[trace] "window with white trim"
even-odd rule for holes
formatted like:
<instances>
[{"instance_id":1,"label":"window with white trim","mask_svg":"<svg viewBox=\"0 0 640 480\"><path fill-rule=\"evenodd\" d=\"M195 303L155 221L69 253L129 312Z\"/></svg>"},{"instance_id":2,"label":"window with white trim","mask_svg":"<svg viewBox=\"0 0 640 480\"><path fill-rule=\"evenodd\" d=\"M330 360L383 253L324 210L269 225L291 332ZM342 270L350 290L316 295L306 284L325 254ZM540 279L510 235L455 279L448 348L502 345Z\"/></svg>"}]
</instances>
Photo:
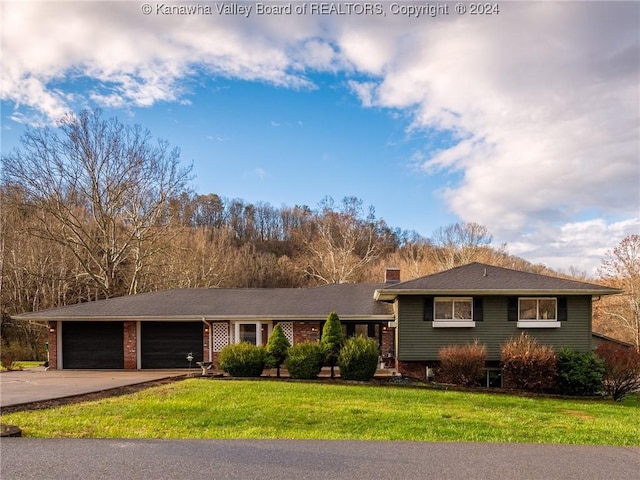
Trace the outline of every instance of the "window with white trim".
<instances>
[{"instance_id":1,"label":"window with white trim","mask_svg":"<svg viewBox=\"0 0 640 480\"><path fill-rule=\"evenodd\" d=\"M558 320L558 302L556 297L540 297L536 298L530 297L518 299L518 327L523 328L557 327L561 326Z\"/></svg>"},{"instance_id":2,"label":"window with white trim","mask_svg":"<svg viewBox=\"0 0 640 480\"><path fill-rule=\"evenodd\" d=\"M519 320L557 320L557 302L556 298L519 298Z\"/></svg>"},{"instance_id":3,"label":"window with white trim","mask_svg":"<svg viewBox=\"0 0 640 480\"><path fill-rule=\"evenodd\" d=\"M434 300L434 306L433 327L453 327L462 326L466 327L475 326L473 319L473 298L469 297L436 297Z\"/></svg>"}]
</instances>

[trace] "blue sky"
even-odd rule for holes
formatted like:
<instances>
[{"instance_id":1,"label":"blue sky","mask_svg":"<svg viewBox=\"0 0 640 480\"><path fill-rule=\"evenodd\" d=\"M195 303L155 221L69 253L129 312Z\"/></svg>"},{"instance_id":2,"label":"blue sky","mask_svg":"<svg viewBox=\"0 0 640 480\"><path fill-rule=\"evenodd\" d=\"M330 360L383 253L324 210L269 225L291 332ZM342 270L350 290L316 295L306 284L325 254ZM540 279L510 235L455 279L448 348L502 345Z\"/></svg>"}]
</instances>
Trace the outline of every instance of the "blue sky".
<instances>
[{"instance_id":1,"label":"blue sky","mask_svg":"<svg viewBox=\"0 0 640 480\"><path fill-rule=\"evenodd\" d=\"M500 2L500 14L490 16L448 15L414 18L391 14L390 2L383 2L381 15L303 15L277 16L162 15L152 1L152 15L141 14L141 2L9 2L2 2L2 153L15 146L26 125L49 125L69 110L99 107L108 115L149 128L153 135L181 148L183 161L193 162L197 192L281 205L304 204L314 208L324 196L358 196L391 226L430 235L437 228L458 221L474 221L489 227L496 244L506 243L509 252L560 270L574 266L593 274L603 255L626 235L640 232L640 3L631 2Z\"/></svg>"}]
</instances>

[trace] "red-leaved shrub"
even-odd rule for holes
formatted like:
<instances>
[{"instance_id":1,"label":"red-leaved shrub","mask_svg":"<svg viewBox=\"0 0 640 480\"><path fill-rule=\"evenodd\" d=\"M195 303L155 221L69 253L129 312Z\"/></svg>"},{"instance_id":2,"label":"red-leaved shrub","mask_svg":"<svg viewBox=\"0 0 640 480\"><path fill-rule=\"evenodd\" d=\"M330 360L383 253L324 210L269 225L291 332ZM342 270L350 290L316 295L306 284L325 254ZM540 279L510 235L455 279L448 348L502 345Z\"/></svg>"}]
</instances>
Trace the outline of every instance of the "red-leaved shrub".
<instances>
[{"instance_id":1,"label":"red-leaved shrub","mask_svg":"<svg viewBox=\"0 0 640 480\"><path fill-rule=\"evenodd\" d=\"M556 356L552 346L540 345L524 331L520 336L511 338L502 346L501 355L501 360L503 371L504 386L534 392L541 392L549 390L554 386L556 371Z\"/></svg>"},{"instance_id":2,"label":"red-leaved shrub","mask_svg":"<svg viewBox=\"0 0 640 480\"><path fill-rule=\"evenodd\" d=\"M480 344L477 339L474 343L469 343L465 345L449 345L441 348L438 353L440 364L438 374L443 381L466 386L473 386L478 384L483 377L486 358L486 345Z\"/></svg>"},{"instance_id":3,"label":"red-leaved shrub","mask_svg":"<svg viewBox=\"0 0 640 480\"><path fill-rule=\"evenodd\" d=\"M640 353L630 348L626 348L622 346L613 344L603 343L596 348L596 355L601 358L604 362L605 367L604 382L605 391L612 396L615 401L619 401L629 394L640 390Z\"/></svg>"}]
</instances>

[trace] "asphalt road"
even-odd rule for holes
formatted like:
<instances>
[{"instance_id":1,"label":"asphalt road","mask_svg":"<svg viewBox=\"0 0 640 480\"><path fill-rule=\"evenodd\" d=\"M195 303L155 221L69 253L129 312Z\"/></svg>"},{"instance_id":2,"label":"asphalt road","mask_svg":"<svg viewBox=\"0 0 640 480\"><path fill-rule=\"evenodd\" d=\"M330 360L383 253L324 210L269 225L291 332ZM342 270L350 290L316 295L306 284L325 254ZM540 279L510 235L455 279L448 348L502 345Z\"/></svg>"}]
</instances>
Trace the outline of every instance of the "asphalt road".
<instances>
[{"instance_id":1,"label":"asphalt road","mask_svg":"<svg viewBox=\"0 0 640 480\"><path fill-rule=\"evenodd\" d=\"M640 478L640 448L514 444L322 441L258 441L53 439L3 438L0 442L0 477L4 480L54 480L143 479L164 480L240 479L317 480L338 479L361 480L463 479L520 480L529 479L552 480L628 480Z\"/></svg>"}]
</instances>

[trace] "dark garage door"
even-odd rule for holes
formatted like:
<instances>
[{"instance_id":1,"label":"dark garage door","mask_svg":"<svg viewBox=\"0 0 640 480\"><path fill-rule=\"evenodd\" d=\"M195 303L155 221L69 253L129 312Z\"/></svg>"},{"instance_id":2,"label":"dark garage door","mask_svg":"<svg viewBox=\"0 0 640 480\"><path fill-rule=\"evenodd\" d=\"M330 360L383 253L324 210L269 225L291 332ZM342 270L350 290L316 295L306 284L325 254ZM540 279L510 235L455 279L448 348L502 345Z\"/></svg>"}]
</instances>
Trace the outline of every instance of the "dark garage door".
<instances>
[{"instance_id":1,"label":"dark garage door","mask_svg":"<svg viewBox=\"0 0 640 480\"><path fill-rule=\"evenodd\" d=\"M62 331L62 347L63 369L124 369L123 322L63 322Z\"/></svg>"},{"instance_id":2,"label":"dark garage door","mask_svg":"<svg viewBox=\"0 0 640 480\"><path fill-rule=\"evenodd\" d=\"M142 368L189 368L187 357L190 352L193 356L192 366L196 367L196 362L203 360L203 324L199 322L141 322L141 356Z\"/></svg>"}]
</instances>

